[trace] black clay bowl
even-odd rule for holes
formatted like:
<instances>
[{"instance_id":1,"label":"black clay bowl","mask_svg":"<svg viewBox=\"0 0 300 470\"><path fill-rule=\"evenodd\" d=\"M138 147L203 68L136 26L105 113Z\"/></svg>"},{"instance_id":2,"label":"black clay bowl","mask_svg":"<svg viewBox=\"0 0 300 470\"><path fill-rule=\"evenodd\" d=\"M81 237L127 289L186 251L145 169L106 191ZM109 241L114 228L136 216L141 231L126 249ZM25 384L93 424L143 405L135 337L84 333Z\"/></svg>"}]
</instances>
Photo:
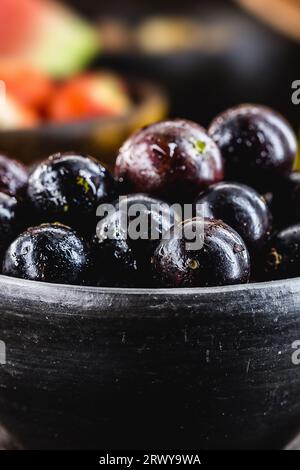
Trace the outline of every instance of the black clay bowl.
<instances>
[{"instance_id":1,"label":"black clay bowl","mask_svg":"<svg viewBox=\"0 0 300 470\"><path fill-rule=\"evenodd\" d=\"M292 363L298 357L294 342L300 339L300 279L229 287L173 290L117 289L63 286L24 281L0 276L0 339L6 347L6 364L0 365L0 419L9 430L17 435L27 448L169 449L244 448L279 448L295 431L300 421L300 366Z\"/></svg>"}]
</instances>

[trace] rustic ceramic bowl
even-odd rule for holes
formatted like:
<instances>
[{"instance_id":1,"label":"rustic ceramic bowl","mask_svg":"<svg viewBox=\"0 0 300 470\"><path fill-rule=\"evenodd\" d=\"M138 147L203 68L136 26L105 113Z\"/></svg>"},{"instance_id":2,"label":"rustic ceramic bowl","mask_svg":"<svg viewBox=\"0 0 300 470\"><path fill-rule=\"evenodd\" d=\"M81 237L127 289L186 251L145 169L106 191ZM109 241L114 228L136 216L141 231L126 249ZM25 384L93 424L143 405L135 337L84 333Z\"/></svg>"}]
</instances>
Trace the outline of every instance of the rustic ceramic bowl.
<instances>
[{"instance_id":1,"label":"rustic ceramic bowl","mask_svg":"<svg viewBox=\"0 0 300 470\"><path fill-rule=\"evenodd\" d=\"M300 365L296 365L297 353L294 342L300 339L300 279L215 288L147 290L81 287L45 284L0 276L0 339L6 350L6 364L0 365L0 421L19 437L27 448L169 449L244 448L276 448L282 446L296 430L300 422Z\"/></svg>"},{"instance_id":2,"label":"rustic ceramic bowl","mask_svg":"<svg viewBox=\"0 0 300 470\"><path fill-rule=\"evenodd\" d=\"M166 116L168 108L168 100L162 89L149 83L134 82L131 87L135 104L131 112L121 117L100 118L88 120L81 120L77 122L65 124L46 124L37 128L22 130L0 131L0 151L5 153L27 164L46 157L51 153L75 150L79 152L88 153L98 158L109 166L113 166L116 152L130 133L143 126L162 119Z\"/></svg>"}]
</instances>

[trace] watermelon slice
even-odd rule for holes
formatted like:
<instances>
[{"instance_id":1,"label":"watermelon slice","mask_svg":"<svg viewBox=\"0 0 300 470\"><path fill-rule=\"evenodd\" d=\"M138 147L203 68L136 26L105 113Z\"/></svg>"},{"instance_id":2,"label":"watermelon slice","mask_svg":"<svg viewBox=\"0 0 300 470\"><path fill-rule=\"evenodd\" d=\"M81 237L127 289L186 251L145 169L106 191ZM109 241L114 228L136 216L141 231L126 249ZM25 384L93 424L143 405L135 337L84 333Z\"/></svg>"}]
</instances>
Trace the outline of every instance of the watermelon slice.
<instances>
[{"instance_id":1,"label":"watermelon slice","mask_svg":"<svg viewBox=\"0 0 300 470\"><path fill-rule=\"evenodd\" d=\"M0 0L0 62L15 61L30 65L55 77L66 77L82 69L86 64L97 52L99 48L99 38L94 28L69 9L51 0Z\"/></svg>"}]
</instances>

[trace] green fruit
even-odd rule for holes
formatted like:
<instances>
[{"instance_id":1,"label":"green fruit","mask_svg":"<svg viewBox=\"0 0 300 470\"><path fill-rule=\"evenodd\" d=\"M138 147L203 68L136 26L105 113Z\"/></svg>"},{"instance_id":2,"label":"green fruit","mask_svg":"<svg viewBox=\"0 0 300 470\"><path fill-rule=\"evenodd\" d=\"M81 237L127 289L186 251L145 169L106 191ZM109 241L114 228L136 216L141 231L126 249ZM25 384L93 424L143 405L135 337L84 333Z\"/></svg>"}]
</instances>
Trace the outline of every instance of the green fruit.
<instances>
[{"instance_id":1,"label":"green fruit","mask_svg":"<svg viewBox=\"0 0 300 470\"><path fill-rule=\"evenodd\" d=\"M66 77L75 73L84 67L95 55L99 49L99 36L95 29L68 8L54 2L47 0L0 0L0 52L1 60L16 60L23 62L58 78ZM13 23L9 20L14 17Z\"/></svg>"}]
</instances>

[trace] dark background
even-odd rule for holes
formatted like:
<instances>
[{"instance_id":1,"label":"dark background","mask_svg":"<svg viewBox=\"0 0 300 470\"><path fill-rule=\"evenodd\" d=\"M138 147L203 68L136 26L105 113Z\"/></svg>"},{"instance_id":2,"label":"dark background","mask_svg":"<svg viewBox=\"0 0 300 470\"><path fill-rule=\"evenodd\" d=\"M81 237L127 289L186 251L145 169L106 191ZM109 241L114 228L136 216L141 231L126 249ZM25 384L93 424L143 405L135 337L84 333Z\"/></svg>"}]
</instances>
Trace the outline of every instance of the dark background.
<instances>
[{"instance_id":1,"label":"dark background","mask_svg":"<svg viewBox=\"0 0 300 470\"><path fill-rule=\"evenodd\" d=\"M200 21L212 20L218 24L226 24L233 38L230 47L220 53L206 54L204 50L200 54L165 57L137 57L133 54L121 57L113 57L102 54L96 64L117 70L127 75L132 75L160 82L166 89L171 99L171 115L182 116L197 120L206 125L215 114L226 107L242 102L254 102L266 104L276 108L286 115L297 129L299 125L299 108L291 103L291 84L293 80L300 79L299 43L272 29L243 10L232 1L160 0L125 0L121 1L111 0L107 2L96 0L68 0L68 3L74 6L85 15L94 20L105 16L128 18L131 22L148 15L183 14L195 18L199 17Z\"/></svg>"}]
</instances>

